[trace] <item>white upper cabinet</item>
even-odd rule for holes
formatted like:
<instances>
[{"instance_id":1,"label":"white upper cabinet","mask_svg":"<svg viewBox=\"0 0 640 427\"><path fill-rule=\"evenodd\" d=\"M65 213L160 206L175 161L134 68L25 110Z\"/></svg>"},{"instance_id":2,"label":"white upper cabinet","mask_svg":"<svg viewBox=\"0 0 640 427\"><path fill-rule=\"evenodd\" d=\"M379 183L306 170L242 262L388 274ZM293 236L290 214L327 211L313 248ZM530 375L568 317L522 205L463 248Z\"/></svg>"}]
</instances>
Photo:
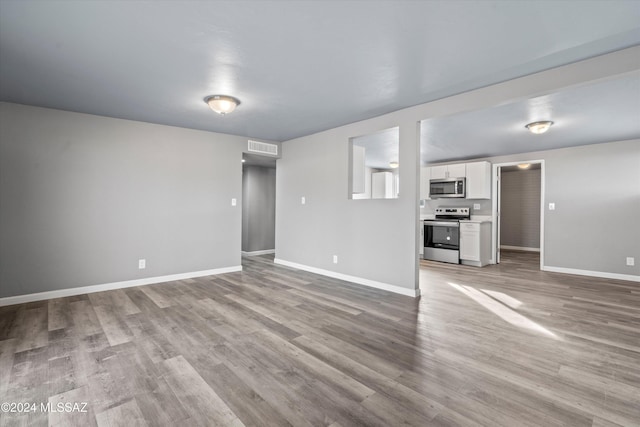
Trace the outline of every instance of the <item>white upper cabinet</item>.
<instances>
[{"instance_id":1,"label":"white upper cabinet","mask_svg":"<svg viewBox=\"0 0 640 427\"><path fill-rule=\"evenodd\" d=\"M435 179L458 178L466 177L466 199L491 199L491 163L486 161L426 167L426 166L421 167L420 180L420 200L430 199L430 180Z\"/></svg>"},{"instance_id":2,"label":"white upper cabinet","mask_svg":"<svg viewBox=\"0 0 640 427\"><path fill-rule=\"evenodd\" d=\"M439 166L434 166L430 168L431 172L430 179L438 179L455 178L459 178L466 177L466 166L463 162L463 164L455 164Z\"/></svg>"},{"instance_id":3,"label":"white upper cabinet","mask_svg":"<svg viewBox=\"0 0 640 427\"><path fill-rule=\"evenodd\" d=\"M466 163L466 199L491 199L491 164L485 160L481 162Z\"/></svg>"},{"instance_id":4,"label":"white upper cabinet","mask_svg":"<svg viewBox=\"0 0 640 427\"><path fill-rule=\"evenodd\" d=\"M429 168L430 170L430 179L442 179L447 178L447 166L433 166Z\"/></svg>"},{"instance_id":5,"label":"white upper cabinet","mask_svg":"<svg viewBox=\"0 0 640 427\"><path fill-rule=\"evenodd\" d=\"M466 166L467 165L463 163L461 164L457 164L449 165L447 166L448 170L448 174L447 178L458 178L467 177Z\"/></svg>"}]
</instances>

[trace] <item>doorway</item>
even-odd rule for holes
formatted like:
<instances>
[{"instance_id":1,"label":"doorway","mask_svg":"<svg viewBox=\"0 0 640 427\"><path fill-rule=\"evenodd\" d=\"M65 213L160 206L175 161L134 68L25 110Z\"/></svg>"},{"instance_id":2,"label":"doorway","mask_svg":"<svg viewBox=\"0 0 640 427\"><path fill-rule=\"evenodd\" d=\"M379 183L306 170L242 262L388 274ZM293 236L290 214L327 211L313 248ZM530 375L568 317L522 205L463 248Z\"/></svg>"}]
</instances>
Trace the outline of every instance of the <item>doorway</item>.
<instances>
[{"instance_id":1,"label":"doorway","mask_svg":"<svg viewBox=\"0 0 640 427\"><path fill-rule=\"evenodd\" d=\"M244 153L242 160L242 235L241 252L243 256L271 255L275 253L275 222L276 158L268 156Z\"/></svg>"},{"instance_id":2,"label":"doorway","mask_svg":"<svg viewBox=\"0 0 640 427\"><path fill-rule=\"evenodd\" d=\"M521 257L528 253L539 258L540 270L544 265L544 160L528 160L524 161L497 164L493 164L493 192L496 196L493 200L493 221L495 225L492 241L492 252L494 263L499 264L504 251L517 252Z\"/></svg>"}]
</instances>

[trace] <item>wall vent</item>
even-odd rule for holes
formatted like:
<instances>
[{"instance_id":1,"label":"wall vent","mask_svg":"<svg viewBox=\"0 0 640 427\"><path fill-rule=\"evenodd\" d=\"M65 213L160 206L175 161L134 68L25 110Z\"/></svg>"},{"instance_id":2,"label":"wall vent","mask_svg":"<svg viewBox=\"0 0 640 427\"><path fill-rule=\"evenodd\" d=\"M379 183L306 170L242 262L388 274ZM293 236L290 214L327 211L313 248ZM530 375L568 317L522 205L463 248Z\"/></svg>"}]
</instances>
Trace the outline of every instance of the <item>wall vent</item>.
<instances>
[{"instance_id":1,"label":"wall vent","mask_svg":"<svg viewBox=\"0 0 640 427\"><path fill-rule=\"evenodd\" d=\"M250 140L248 140L248 152L254 152L263 154L267 154L277 156L278 154L278 145Z\"/></svg>"}]
</instances>

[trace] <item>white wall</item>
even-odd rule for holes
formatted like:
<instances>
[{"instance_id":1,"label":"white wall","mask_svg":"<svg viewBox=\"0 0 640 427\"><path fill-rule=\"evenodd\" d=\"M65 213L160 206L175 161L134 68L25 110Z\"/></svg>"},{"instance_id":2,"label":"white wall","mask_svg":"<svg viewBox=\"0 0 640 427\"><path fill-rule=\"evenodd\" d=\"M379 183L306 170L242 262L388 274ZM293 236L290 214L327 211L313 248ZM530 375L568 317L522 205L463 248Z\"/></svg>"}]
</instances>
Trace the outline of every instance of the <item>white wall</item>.
<instances>
[{"instance_id":1,"label":"white wall","mask_svg":"<svg viewBox=\"0 0 640 427\"><path fill-rule=\"evenodd\" d=\"M240 137L21 105L2 103L0 107L0 261L0 297L12 296L176 274L240 266L241 206L231 207L231 198L241 199L241 158L246 139ZM139 271L137 261L146 258L147 268Z\"/></svg>"},{"instance_id":2,"label":"white wall","mask_svg":"<svg viewBox=\"0 0 640 427\"><path fill-rule=\"evenodd\" d=\"M240 264L241 206L231 207L230 198L241 199L241 154L246 145L246 138L165 126L3 103L0 111L0 297L232 266ZM640 47L636 47L410 108L283 143L284 154L277 170L276 256L283 260L367 280L372 284L385 284L402 293L415 294L418 287L418 198L419 164L418 122L423 119L462 112L548 93L559 89L637 70ZM618 246L621 251L589 266L597 270L617 262L621 254L637 254L638 233L633 221L637 221L640 196L634 184L638 141L617 143L619 148L609 157L609 145L597 153L590 147L548 158L547 197L559 205L545 239L549 260L559 267L580 268L589 261L582 253ZM400 199L348 200L348 138L374 132L400 125ZM616 227L594 235L595 224L606 218L608 204L622 207L624 214L615 220ZM631 183L612 197L605 191L612 178ZM604 178L588 188L579 186L585 171ZM147 258L147 270L137 270L137 259ZM307 205L300 205L300 196L307 197ZM573 242L571 246L555 243L561 240ZM339 255L338 265L331 262L333 255ZM635 270L622 269L637 275L638 255ZM607 167L599 167L603 158ZM567 195L566 189L577 190Z\"/></svg>"},{"instance_id":3,"label":"white wall","mask_svg":"<svg viewBox=\"0 0 640 427\"><path fill-rule=\"evenodd\" d=\"M276 260L324 270L376 282L403 293L414 295L416 289L417 255L416 237L417 213L417 126L413 121L401 121L392 116L356 123L283 143L283 158L279 160L277 172ZM348 198L348 161L349 138L400 125L400 198L393 199L352 200ZM333 264L333 254L338 256L338 264ZM397 220L400 218L413 218L406 222ZM301 205L301 197L306 197L306 204Z\"/></svg>"},{"instance_id":4,"label":"white wall","mask_svg":"<svg viewBox=\"0 0 640 427\"><path fill-rule=\"evenodd\" d=\"M640 158L640 140L623 141L489 158L492 163L520 162L526 160L544 160L545 205L544 224L544 269L557 270L575 270L598 273L634 280L640 278L640 264L636 261L636 266L626 266L626 257L640 258ZM550 202L555 203L555 211L547 210Z\"/></svg>"},{"instance_id":5,"label":"white wall","mask_svg":"<svg viewBox=\"0 0 640 427\"><path fill-rule=\"evenodd\" d=\"M284 155L279 164L277 193L276 259L317 269L329 274L344 274L394 286L396 290L416 290L418 283L419 208L418 201L419 161L418 124L420 120L488 107L550 93L572 85L588 84L597 80L637 70L640 46L561 67L366 120L283 143ZM394 126L400 126L400 198L395 200L348 200L348 141L350 137L371 133ZM548 251L549 261L563 266L582 266L585 258L578 255L566 255L592 249L601 250L596 246L566 246L567 236L558 238L566 221L575 221L575 210L569 209L551 220L550 235L546 242L556 248ZM566 170L560 162L551 159L548 185L556 186L547 196L559 199L566 188L559 183L572 181L562 180ZM592 227L573 230L590 239L609 241L609 237L600 234L593 236ZM591 202L579 201L580 212L596 206L592 193ZM625 198L622 202L633 214L637 214L635 202ZM634 180L635 175L627 169L622 175ZM570 171L579 170L579 163L572 162ZM334 265L330 259L336 253L340 262ZM301 196L307 197L307 205L300 205ZM632 240L625 240L624 246L628 246ZM576 240L584 243L584 236Z\"/></svg>"}]
</instances>

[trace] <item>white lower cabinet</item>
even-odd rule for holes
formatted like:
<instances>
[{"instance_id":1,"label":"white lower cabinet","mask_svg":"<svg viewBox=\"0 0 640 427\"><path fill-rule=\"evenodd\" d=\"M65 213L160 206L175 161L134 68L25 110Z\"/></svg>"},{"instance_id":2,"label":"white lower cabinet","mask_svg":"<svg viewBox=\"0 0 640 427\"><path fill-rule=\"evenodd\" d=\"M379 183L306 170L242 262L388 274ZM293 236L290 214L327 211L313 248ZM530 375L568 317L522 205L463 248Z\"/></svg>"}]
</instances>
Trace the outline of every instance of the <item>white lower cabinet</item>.
<instances>
[{"instance_id":1,"label":"white lower cabinet","mask_svg":"<svg viewBox=\"0 0 640 427\"><path fill-rule=\"evenodd\" d=\"M460 260L462 264L481 267L487 265L489 261L491 253L491 222L487 221L470 221L472 222L460 221Z\"/></svg>"}]
</instances>

